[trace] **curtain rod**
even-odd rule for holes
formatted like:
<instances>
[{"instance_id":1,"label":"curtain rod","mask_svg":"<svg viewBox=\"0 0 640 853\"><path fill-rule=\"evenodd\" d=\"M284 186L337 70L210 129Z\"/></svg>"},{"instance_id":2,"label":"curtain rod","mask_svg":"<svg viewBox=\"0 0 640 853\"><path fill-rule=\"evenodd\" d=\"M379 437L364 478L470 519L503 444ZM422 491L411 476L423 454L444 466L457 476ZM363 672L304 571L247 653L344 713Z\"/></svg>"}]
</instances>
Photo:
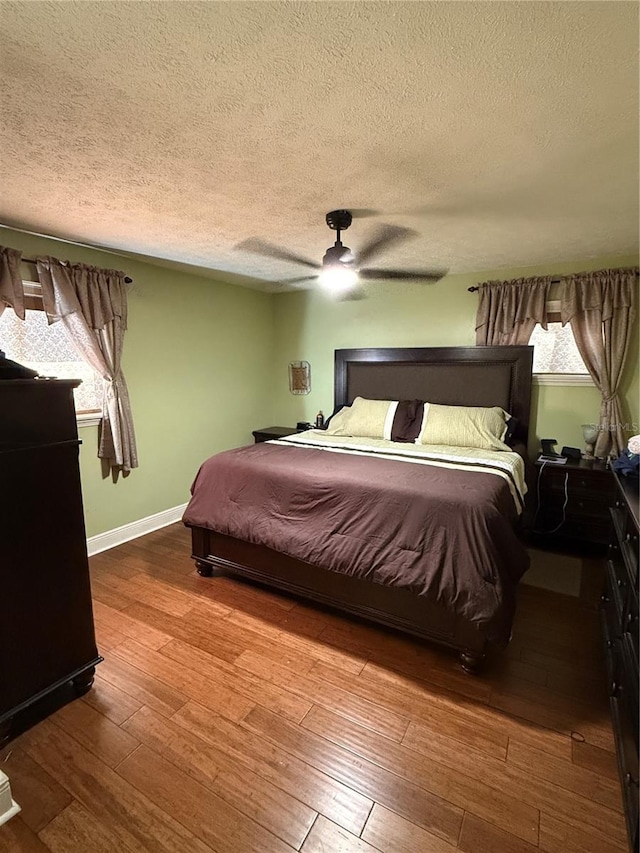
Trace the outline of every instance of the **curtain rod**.
<instances>
[{"instance_id":1,"label":"curtain rod","mask_svg":"<svg viewBox=\"0 0 640 853\"><path fill-rule=\"evenodd\" d=\"M35 259L26 258L22 257L21 262L29 264L37 264L37 260ZM133 279L126 275L124 279L125 283L129 284L133 283Z\"/></svg>"},{"instance_id":2,"label":"curtain rod","mask_svg":"<svg viewBox=\"0 0 640 853\"><path fill-rule=\"evenodd\" d=\"M550 280L550 284L558 284L562 282L562 278L554 278ZM474 286L467 288L468 292L475 292L479 291L479 286Z\"/></svg>"}]
</instances>

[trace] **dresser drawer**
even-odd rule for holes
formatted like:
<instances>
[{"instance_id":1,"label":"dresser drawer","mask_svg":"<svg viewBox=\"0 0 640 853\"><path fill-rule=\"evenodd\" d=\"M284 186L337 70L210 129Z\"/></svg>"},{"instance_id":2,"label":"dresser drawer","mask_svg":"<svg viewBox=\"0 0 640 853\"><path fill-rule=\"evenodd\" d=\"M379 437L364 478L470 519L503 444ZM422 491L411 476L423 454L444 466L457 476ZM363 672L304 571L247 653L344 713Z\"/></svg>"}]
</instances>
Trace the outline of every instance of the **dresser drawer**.
<instances>
[{"instance_id":1,"label":"dresser drawer","mask_svg":"<svg viewBox=\"0 0 640 853\"><path fill-rule=\"evenodd\" d=\"M617 583L617 579L614 564L608 559L605 570L605 589L602 599L602 606L605 613L608 639L612 640L616 640L620 638L623 632L623 625L622 620L624 609L624 602L620 588Z\"/></svg>"},{"instance_id":2,"label":"dresser drawer","mask_svg":"<svg viewBox=\"0 0 640 853\"><path fill-rule=\"evenodd\" d=\"M614 599L605 591L601 599L600 611L601 617L601 624L603 636L605 642L607 670L609 679L613 678L614 656L614 648L620 636L620 622Z\"/></svg>"},{"instance_id":3,"label":"dresser drawer","mask_svg":"<svg viewBox=\"0 0 640 853\"><path fill-rule=\"evenodd\" d=\"M630 588L630 579L620 546L617 541L609 543L607 551L607 567L610 574L612 584L616 589L619 595L621 603L621 610L623 605L626 601L627 595Z\"/></svg>"},{"instance_id":4,"label":"dresser drawer","mask_svg":"<svg viewBox=\"0 0 640 853\"><path fill-rule=\"evenodd\" d=\"M613 697L611 701L611 714L615 734L617 759L625 814L631 850L636 850L633 846L634 840L637 836L638 826L639 762L638 758L637 729L637 718L634 722L630 716L630 712L623 698Z\"/></svg>"},{"instance_id":5,"label":"dresser drawer","mask_svg":"<svg viewBox=\"0 0 640 853\"><path fill-rule=\"evenodd\" d=\"M634 672L638 673L639 651L639 619L638 598L634 589L629 589L621 621L622 634L626 639L629 645L629 649L630 665Z\"/></svg>"},{"instance_id":6,"label":"dresser drawer","mask_svg":"<svg viewBox=\"0 0 640 853\"><path fill-rule=\"evenodd\" d=\"M13 380L3 383L0 398L0 445L4 447L25 447L43 444L45 434L47 444L78 439L75 405L72 390L80 384L79 380L39 380ZM46 429L43 428L43 419L46 419Z\"/></svg>"},{"instance_id":7,"label":"dresser drawer","mask_svg":"<svg viewBox=\"0 0 640 853\"><path fill-rule=\"evenodd\" d=\"M617 501L615 507L610 510L617 540L620 546L621 553L628 570L631 585L636 588L638 584L638 532L632 517L628 510L622 505L621 501Z\"/></svg>"}]
</instances>

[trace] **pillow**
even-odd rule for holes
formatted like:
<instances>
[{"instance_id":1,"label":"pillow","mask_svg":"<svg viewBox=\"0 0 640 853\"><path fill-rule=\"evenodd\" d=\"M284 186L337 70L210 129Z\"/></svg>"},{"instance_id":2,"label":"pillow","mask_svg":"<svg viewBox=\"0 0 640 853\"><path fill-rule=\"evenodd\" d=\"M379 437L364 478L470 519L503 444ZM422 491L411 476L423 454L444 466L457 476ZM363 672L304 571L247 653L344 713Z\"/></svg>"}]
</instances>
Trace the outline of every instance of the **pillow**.
<instances>
[{"instance_id":1,"label":"pillow","mask_svg":"<svg viewBox=\"0 0 640 853\"><path fill-rule=\"evenodd\" d=\"M346 404L346 406L335 406L331 415L324 421L323 429L328 431L331 423L334 418L341 412L346 408L350 408L351 404Z\"/></svg>"},{"instance_id":2,"label":"pillow","mask_svg":"<svg viewBox=\"0 0 640 853\"><path fill-rule=\"evenodd\" d=\"M420 429L422 404L419 400L402 401L373 400L357 397L350 406L345 406L332 416L325 432L332 435L357 436L384 439L403 442L414 442Z\"/></svg>"},{"instance_id":3,"label":"pillow","mask_svg":"<svg viewBox=\"0 0 640 853\"><path fill-rule=\"evenodd\" d=\"M443 444L461 447L470 447L491 450L510 450L504 442L507 431L507 421L510 416L500 407L485 408L481 407L449 406L425 403L421 427L416 443L421 444Z\"/></svg>"}]
</instances>

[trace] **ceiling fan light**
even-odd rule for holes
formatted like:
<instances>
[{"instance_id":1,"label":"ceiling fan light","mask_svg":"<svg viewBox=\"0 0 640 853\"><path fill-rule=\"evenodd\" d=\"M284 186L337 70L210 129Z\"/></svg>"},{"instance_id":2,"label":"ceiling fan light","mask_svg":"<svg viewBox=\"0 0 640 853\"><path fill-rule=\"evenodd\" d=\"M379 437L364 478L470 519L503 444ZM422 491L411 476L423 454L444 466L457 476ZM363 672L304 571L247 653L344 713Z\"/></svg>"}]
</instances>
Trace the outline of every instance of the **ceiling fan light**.
<instances>
[{"instance_id":1,"label":"ceiling fan light","mask_svg":"<svg viewBox=\"0 0 640 853\"><path fill-rule=\"evenodd\" d=\"M333 294L340 294L354 287L358 282L358 275L355 269L338 266L324 267L319 277L319 282L322 288Z\"/></svg>"}]
</instances>

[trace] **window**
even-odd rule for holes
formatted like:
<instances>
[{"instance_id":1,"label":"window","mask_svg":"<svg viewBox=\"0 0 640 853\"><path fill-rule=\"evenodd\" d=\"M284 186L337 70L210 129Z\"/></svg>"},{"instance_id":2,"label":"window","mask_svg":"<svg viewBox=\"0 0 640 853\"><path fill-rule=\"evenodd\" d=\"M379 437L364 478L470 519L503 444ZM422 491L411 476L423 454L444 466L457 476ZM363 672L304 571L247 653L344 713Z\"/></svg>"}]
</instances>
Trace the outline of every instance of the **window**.
<instances>
[{"instance_id":1,"label":"window","mask_svg":"<svg viewBox=\"0 0 640 853\"><path fill-rule=\"evenodd\" d=\"M547 305L547 331L537 324L528 343L534 346L533 373L536 384L561 385L593 385L593 381L582 359L574 338L570 323L563 327L560 321L560 301L549 301Z\"/></svg>"},{"instance_id":2,"label":"window","mask_svg":"<svg viewBox=\"0 0 640 853\"><path fill-rule=\"evenodd\" d=\"M6 353L7 357L35 370L42 376L82 379L82 384L74 390L76 410L83 422L93 413L94 417L89 419L93 424L102 407L102 378L81 358L68 337L61 323L48 324L44 310L33 308L39 301L41 307L41 297L34 295L35 285L25 282L26 303L32 307L27 308L24 322L20 320L10 308L6 308L0 318L0 348Z\"/></svg>"}]
</instances>

